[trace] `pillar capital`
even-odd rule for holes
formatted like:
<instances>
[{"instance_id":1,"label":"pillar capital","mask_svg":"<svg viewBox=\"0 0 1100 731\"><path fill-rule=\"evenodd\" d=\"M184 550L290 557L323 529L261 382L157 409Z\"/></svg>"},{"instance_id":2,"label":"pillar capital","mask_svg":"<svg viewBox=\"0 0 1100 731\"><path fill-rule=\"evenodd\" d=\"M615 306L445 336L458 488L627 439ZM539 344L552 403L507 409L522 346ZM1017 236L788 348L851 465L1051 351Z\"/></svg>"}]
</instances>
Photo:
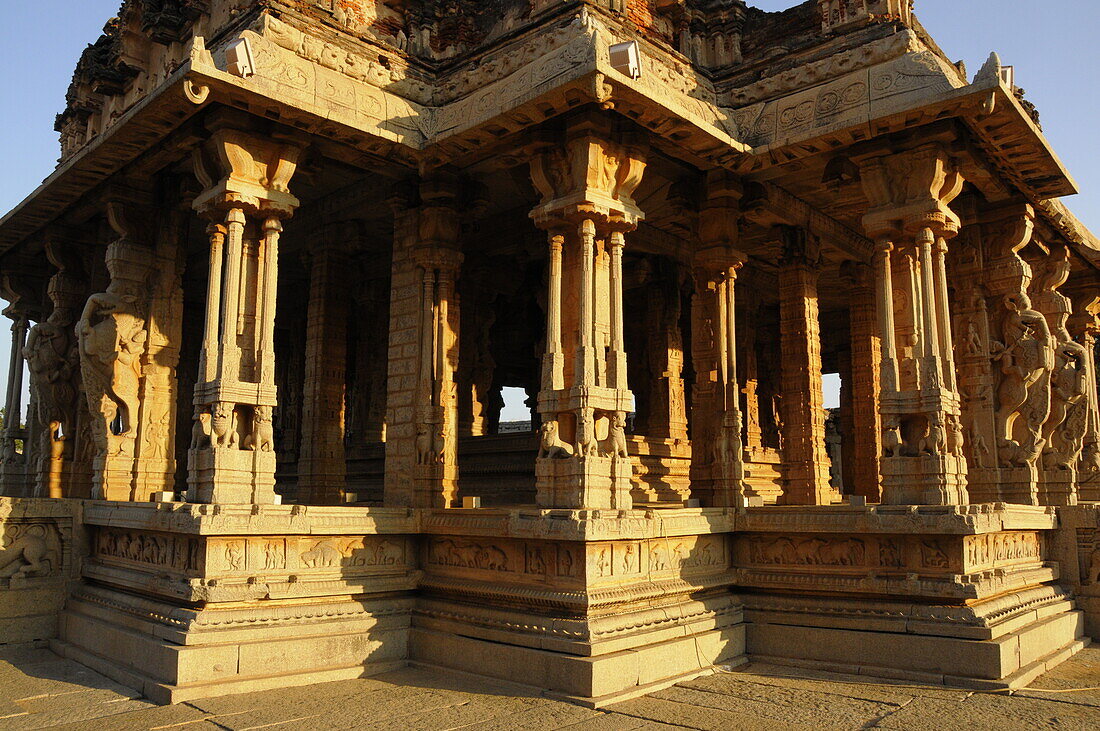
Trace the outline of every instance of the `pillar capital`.
<instances>
[{"instance_id":1,"label":"pillar capital","mask_svg":"<svg viewBox=\"0 0 1100 731\"><path fill-rule=\"evenodd\" d=\"M820 240L802 227L786 225L777 225L772 227L772 234L774 238L781 246L780 266L795 266L816 267L821 259L821 251Z\"/></svg>"},{"instance_id":2,"label":"pillar capital","mask_svg":"<svg viewBox=\"0 0 1100 731\"><path fill-rule=\"evenodd\" d=\"M950 209L950 205L961 191L965 181L951 160L946 148L941 143L933 142L902 152L884 151L863 160L860 166L863 189L868 201L868 210L864 217L864 227L871 238L896 237L902 234L913 234L925 229L931 229L937 237L949 238L957 234L960 224L958 216Z\"/></svg>"},{"instance_id":3,"label":"pillar capital","mask_svg":"<svg viewBox=\"0 0 1100 731\"><path fill-rule=\"evenodd\" d=\"M537 225L545 229L591 219L614 230L632 231L645 216L632 197L642 179L646 167L647 151L645 144L627 134L617 133L606 120L589 115L572 121L563 138L542 140L531 146L530 170L532 181L542 200L530 214Z\"/></svg>"},{"instance_id":4,"label":"pillar capital","mask_svg":"<svg viewBox=\"0 0 1100 731\"><path fill-rule=\"evenodd\" d=\"M216 221L220 211L239 209L260 217L290 218L299 205L299 200L289 192L289 183L296 170L303 148L298 144L274 137L264 137L235 129L222 127L213 131L208 140L193 152L193 169L204 189L192 205L201 214Z\"/></svg>"}]
</instances>

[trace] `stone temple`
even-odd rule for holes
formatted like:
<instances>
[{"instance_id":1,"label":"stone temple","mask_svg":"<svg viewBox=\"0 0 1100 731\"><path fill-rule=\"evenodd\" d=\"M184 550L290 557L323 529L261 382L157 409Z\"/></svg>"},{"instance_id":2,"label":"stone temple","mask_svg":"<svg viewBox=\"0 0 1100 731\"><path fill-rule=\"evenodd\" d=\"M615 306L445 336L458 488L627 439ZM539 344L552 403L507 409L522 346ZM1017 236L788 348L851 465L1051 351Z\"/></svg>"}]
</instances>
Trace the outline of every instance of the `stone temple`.
<instances>
[{"instance_id":1,"label":"stone temple","mask_svg":"<svg viewBox=\"0 0 1100 731\"><path fill-rule=\"evenodd\" d=\"M361 676L412 663L507 679L597 706L754 658L974 688L1019 687L1100 636L1100 425L1095 357L1100 311L1100 243L1058 200L1077 188L1042 133L1037 112L995 54L978 70L948 60L905 0L814 0L771 14L734 0L127 0L80 60L57 124L63 154L55 172L0 223L0 283L14 327L5 413L12 414L0 445L0 642L50 639L54 650L164 702ZM504 388L526 391L531 427L500 424ZM843 390L827 434L821 374L839 374Z\"/></svg>"}]
</instances>

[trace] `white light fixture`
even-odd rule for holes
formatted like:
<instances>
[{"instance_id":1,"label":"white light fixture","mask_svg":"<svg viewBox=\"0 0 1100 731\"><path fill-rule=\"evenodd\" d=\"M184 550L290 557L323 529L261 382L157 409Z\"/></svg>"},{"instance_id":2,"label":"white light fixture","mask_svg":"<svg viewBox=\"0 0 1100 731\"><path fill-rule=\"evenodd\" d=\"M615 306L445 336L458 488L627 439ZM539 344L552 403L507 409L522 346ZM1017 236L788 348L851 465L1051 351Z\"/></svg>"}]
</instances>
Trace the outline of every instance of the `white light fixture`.
<instances>
[{"instance_id":1,"label":"white light fixture","mask_svg":"<svg viewBox=\"0 0 1100 731\"><path fill-rule=\"evenodd\" d=\"M243 78L251 77L255 72L252 50L247 38L236 41L226 49L227 71L231 74Z\"/></svg>"},{"instance_id":2,"label":"white light fixture","mask_svg":"<svg viewBox=\"0 0 1100 731\"><path fill-rule=\"evenodd\" d=\"M631 41L612 45L609 49L610 61L613 68L632 79L638 79L641 75L640 50L637 41Z\"/></svg>"}]
</instances>

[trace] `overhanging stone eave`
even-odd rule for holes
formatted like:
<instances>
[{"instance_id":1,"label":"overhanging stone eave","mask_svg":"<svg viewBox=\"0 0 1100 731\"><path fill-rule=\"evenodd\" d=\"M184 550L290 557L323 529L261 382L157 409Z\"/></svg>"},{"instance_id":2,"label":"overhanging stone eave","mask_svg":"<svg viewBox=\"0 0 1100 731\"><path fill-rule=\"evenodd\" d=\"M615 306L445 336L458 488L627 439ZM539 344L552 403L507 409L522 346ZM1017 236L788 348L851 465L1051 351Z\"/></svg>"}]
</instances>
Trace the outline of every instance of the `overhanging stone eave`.
<instances>
[{"instance_id":1,"label":"overhanging stone eave","mask_svg":"<svg viewBox=\"0 0 1100 731\"><path fill-rule=\"evenodd\" d=\"M933 100L918 104L882 105L882 111L873 117L866 111L852 117L848 121L800 136L796 134L752 148L752 154L743 158L731 168L744 176L762 172L769 168L822 154L837 154L846 149L889 134L911 130L948 119L959 119L971 129L979 146L990 158L1000 172L1034 202L1076 193L1076 186L1056 154L1015 98L1001 85L972 84L938 94ZM1012 172L1025 152L1031 156L1030 166L1021 174ZM1000 140L1020 140L1010 148L997 144L992 135L998 133Z\"/></svg>"},{"instance_id":2,"label":"overhanging stone eave","mask_svg":"<svg viewBox=\"0 0 1100 731\"><path fill-rule=\"evenodd\" d=\"M962 118L981 146L1005 177L1018 186L1025 195L1036 202L1079 193L1078 186L1049 142L1010 89L999 83L995 86L972 85L959 91L972 90L970 95L979 98L979 105L964 107Z\"/></svg>"},{"instance_id":3,"label":"overhanging stone eave","mask_svg":"<svg viewBox=\"0 0 1100 731\"><path fill-rule=\"evenodd\" d=\"M91 190L162 140L200 109L187 99L182 90L189 70L189 64L184 64L158 87L124 113L117 123L62 163L30 194L0 219L0 253L7 252L54 220Z\"/></svg>"},{"instance_id":4,"label":"overhanging stone eave","mask_svg":"<svg viewBox=\"0 0 1100 731\"><path fill-rule=\"evenodd\" d=\"M722 167L739 157L748 154L751 148L724 131L700 121L673 104L665 104L641 91L617 84L611 85L615 92L603 100L592 93L597 83L612 81L594 66L519 104L462 129L453 129L430 138L423 149L429 165L470 165L492 154L502 146L510 144L517 133L589 104L606 104L609 110L635 122L653 134L653 142L668 151L672 156L703 168ZM722 112L718 107L711 105L716 117Z\"/></svg>"}]
</instances>

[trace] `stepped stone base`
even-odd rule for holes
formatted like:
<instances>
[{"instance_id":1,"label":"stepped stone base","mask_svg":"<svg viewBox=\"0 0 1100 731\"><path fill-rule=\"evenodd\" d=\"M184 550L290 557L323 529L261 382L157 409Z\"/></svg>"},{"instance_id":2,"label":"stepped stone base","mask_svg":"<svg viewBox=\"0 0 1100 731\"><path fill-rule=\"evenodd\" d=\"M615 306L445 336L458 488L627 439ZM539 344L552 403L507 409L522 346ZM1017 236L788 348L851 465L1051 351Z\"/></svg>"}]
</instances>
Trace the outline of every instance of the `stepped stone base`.
<instances>
[{"instance_id":1,"label":"stepped stone base","mask_svg":"<svg viewBox=\"0 0 1100 731\"><path fill-rule=\"evenodd\" d=\"M57 654L76 660L160 703L175 703L216 696L359 677L384 672L406 664L411 607L410 599L350 599L292 602L281 608L281 617L257 617L253 620L216 614L241 614L241 610L188 612L166 604L141 599L111 590L89 587L78 591L68 604L61 620L61 639L50 644Z\"/></svg>"},{"instance_id":2,"label":"stepped stone base","mask_svg":"<svg viewBox=\"0 0 1100 731\"><path fill-rule=\"evenodd\" d=\"M1081 649L1096 587L1091 560L1100 513L1090 508L1053 509L997 505L956 507L824 506L588 511L521 509L437 510L284 506L223 506L86 502L80 509L88 556L74 562L71 533L39 516L13 512L7 527L10 536L54 536L57 567L79 571L84 582L64 586L65 575L12 577L0 608L32 599L40 589L65 602L55 649L162 703L363 676L412 663L496 678L596 708L753 658L924 682L986 688L1017 687Z\"/></svg>"},{"instance_id":3,"label":"stepped stone base","mask_svg":"<svg viewBox=\"0 0 1100 731\"><path fill-rule=\"evenodd\" d=\"M982 689L1021 687L1085 646L1084 617L1065 593L1054 587L1039 587L966 607L921 606L882 602L868 604L839 599L806 601L793 597L754 596L746 598L747 644L749 655L755 660L801 665L841 672Z\"/></svg>"}]
</instances>

